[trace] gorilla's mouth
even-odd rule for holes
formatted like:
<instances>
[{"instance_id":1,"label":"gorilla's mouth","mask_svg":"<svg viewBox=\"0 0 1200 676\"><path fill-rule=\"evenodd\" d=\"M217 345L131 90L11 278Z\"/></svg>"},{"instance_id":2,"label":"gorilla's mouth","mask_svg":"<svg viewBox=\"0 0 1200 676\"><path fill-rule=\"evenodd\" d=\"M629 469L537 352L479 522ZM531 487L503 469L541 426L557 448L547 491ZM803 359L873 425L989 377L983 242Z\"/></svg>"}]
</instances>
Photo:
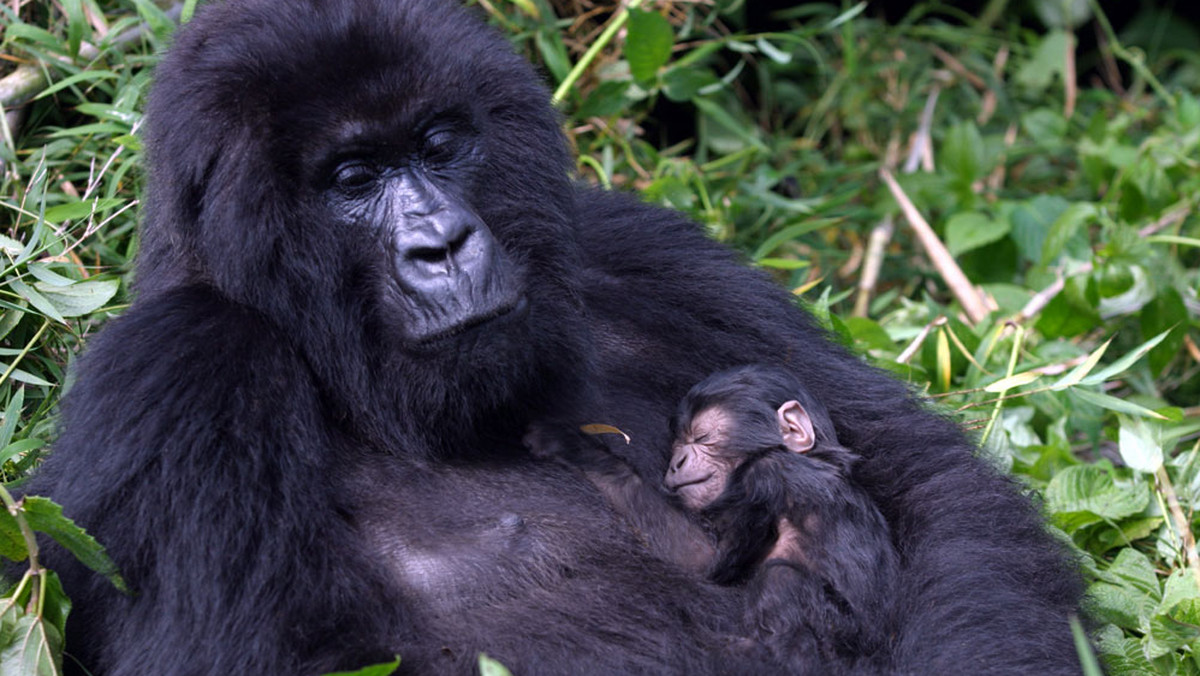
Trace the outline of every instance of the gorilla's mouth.
<instances>
[{"instance_id":1,"label":"gorilla's mouth","mask_svg":"<svg viewBox=\"0 0 1200 676\"><path fill-rule=\"evenodd\" d=\"M460 318L452 324L429 327L428 331L409 336L414 344L421 346L426 346L460 336L499 319L510 316L517 318L521 317L528 313L529 303L527 295L521 294L510 299L506 299L486 311L474 313Z\"/></svg>"}]
</instances>

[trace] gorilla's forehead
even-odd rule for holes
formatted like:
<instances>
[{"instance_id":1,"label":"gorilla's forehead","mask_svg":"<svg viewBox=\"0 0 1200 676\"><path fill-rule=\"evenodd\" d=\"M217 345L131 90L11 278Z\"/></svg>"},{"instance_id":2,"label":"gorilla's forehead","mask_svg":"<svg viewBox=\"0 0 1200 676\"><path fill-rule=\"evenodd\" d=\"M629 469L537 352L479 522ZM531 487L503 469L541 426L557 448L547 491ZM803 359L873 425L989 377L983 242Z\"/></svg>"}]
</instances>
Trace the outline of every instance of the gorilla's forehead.
<instances>
[{"instance_id":1,"label":"gorilla's forehead","mask_svg":"<svg viewBox=\"0 0 1200 676\"><path fill-rule=\"evenodd\" d=\"M182 31L158 88L186 90L191 107L212 112L236 110L290 129L303 123L309 109L320 112L323 123L333 115L397 119L416 114L428 99L478 98L477 85L492 80L479 72L494 67L497 55L512 52L502 40L455 3L442 0L313 0L282 5L276 0L232 0L211 6ZM205 36L222 35L220 44ZM220 26L236 16L237 24Z\"/></svg>"}]
</instances>

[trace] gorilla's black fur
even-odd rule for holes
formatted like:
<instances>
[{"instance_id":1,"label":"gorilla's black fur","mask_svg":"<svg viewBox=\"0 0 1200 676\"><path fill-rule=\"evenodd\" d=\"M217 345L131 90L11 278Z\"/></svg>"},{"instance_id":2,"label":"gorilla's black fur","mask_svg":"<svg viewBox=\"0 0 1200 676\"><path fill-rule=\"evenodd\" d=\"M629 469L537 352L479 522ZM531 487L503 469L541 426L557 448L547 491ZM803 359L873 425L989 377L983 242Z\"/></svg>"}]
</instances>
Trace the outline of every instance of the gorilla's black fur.
<instances>
[{"instance_id":1,"label":"gorilla's black fur","mask_svg":"<svg viewBox=\"0 0 1200 676\"><path fill-rule=\"evenodd\" d=\"M570 160L544 89L503 40L459 7L441 0L230 0L200 11L162 63L147 114L151 183L135 304L91 343L64 407L62 436L30 492L49 494L106 545L137 594L126 597L64 556L51 556L76 604L68 630L68 649L97 674L312 674L402 656L409 672L465 671L483 649L522 673L768 673L772 667L729 652L726 593L650 557L587 481L523 452L519 437L530 420L560 418L614 423L634 436L627 459L646 478L663 476L669 416L687 388L710 372L748 361L791 365L829 410L842 442L864 456L856 474L890 523L903 566L890 664L897 673L1071 673L1077 669L1067 622L1080 594L1076 577L1025 497L981 461L954 425L924 411L903 386L831 344L785 294L678 214L570 183ZM525 298L517 309L427 340L410 339L414 299L398 281L395 233L411 216L361 203L361 181L394 180L400 195L425 194L391 171L423 126L440 116L465 121L451 161L422 174L485 224L509 273L505 288ZM346 156L385 154L382 170L363 179Z\"/></svg>"}]
</instances>

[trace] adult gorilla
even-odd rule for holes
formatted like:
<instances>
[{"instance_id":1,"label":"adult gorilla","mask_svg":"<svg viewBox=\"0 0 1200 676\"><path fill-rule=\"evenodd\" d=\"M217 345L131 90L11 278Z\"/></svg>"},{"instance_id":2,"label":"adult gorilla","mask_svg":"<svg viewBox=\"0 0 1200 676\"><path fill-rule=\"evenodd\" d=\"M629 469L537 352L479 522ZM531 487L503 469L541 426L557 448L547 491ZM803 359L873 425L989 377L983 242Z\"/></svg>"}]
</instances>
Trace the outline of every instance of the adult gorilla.
<instances>
[{"instance_id":1,"label":"adult gorilla","mask_svg":"<svg viewBox=\"0 0 1200 676\"><path fill-rule=\"evenodd\" d=\"M311 674L401 656L412 671L463 671L485 649L521 673L727 673L735 666L760 674L773 667L732 649L728 589L712 587L651 557L587 481L522 449L521 434L532 420L610 421L633 435L628 461L652 481L663 474L669 447L667 418L686 389L709 373L742 362L788 364L829 408L842 441L865 457L859 475L894 531L904 570L887 667L897 672L1066 673L1076 670L1067 619L1078 598L1077 581L1026 499L978 459L953 425L920 409L903 387L831 344L783 293L679 215L571 183L569 157L544 90L502 39L452 3L439 0L232 0L201 11L162 63L147 115L151 181L135 304L91 344L64 409L63 436L31 491L49 494L106 545L137 593L127 598L62 555L54 559L75 602L68 648L97 674Z\"/></svg>"}]
</instances>

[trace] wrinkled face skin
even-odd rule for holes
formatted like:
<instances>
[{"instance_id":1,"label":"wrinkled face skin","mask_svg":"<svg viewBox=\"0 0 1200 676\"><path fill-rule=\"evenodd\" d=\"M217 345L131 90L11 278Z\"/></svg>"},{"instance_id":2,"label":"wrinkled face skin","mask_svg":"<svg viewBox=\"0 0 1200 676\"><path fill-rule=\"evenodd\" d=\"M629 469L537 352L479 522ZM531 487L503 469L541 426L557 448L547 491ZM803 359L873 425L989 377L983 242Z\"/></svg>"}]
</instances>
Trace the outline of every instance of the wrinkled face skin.
<instances>
[{"instance_id":1,"label":"wrinkled face skin","mask_svg":"<svg viewBox=\"0 0 1200 676\"><path fill-rule=\"evenodd\" d=\"M710 407L695 415L687 428L682 430L673 447L672 457L664 481L665 486L679 496L686 508L693 511L702 509L712 503L725 489L729 477L744 458L728 451L731 439L736 432L734 417L727 411L718 407Z\"/></svg>"},{"instance_id":2,"label":"wrinkled face skin","mask_svg":"<svg viewBox=\"0 0 1200 676\"><path fill-rule=\"evenodd\" d=\"M468 110L444 113L425 120L400 143L350 143L315 163L327 173L322 186L328 208L336 217L377 239L387 258L384 289L385 306L397 315L394 322L410 345L427 343L468 329L525 306L520 278L494 236L469 203L469 188L478 169L478 133Z\"/></svg>"}]
</instances>

